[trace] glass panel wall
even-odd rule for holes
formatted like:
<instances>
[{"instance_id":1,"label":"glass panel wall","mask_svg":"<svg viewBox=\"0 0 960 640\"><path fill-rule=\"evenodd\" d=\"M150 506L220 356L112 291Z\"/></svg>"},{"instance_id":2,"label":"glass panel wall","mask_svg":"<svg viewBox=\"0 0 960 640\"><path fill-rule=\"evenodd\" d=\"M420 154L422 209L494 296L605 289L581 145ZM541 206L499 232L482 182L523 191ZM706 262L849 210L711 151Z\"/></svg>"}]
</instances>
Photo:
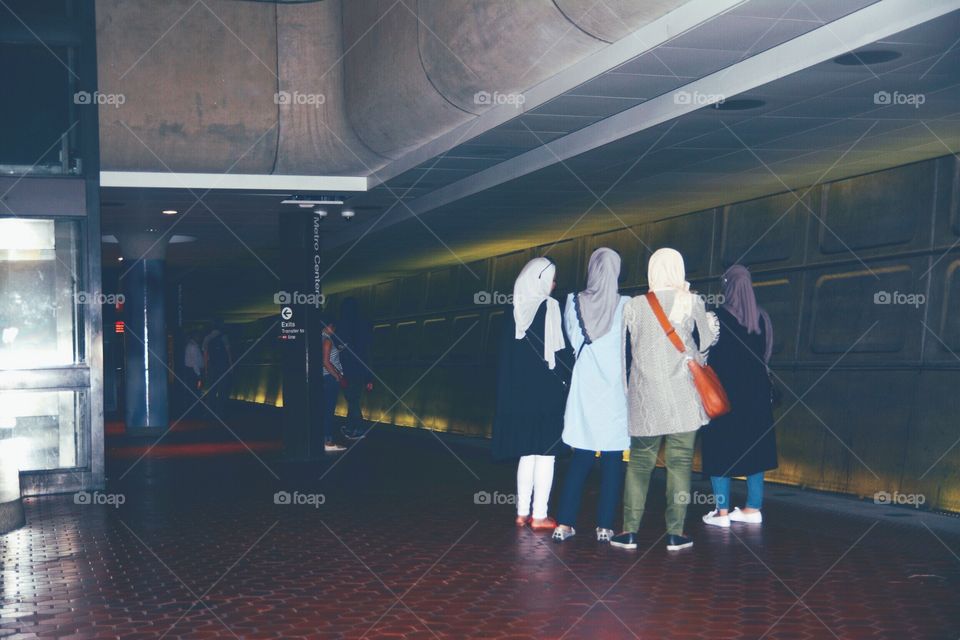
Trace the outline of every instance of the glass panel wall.
<instances>
[{"instance_id":1,"label":"glass panel wall","mask_svg":"<svg viewBox=\"0 0 960 640\"><path fill-rule=\"evenodd\" d=\"M0 219L0 370L72 365L83 361L82 316L78 311L80 305L102 302L81 289L79 246L79 223L68 220L7 219Z\"/></svg>"},{"instance_id":2,"label":"glass panel wall","mask_svg":"<svg viewBox=\"0 0 960 640\"><path fill-rule=\"evenodd\" d=\"M4 466L10 464L18 471L29 471L61 469L83 466L87 444L82 440L83 408L85 404L85 391L48 390L44 391L0 391L0 449L4 456Z\"/></svg>"}]
</instances>

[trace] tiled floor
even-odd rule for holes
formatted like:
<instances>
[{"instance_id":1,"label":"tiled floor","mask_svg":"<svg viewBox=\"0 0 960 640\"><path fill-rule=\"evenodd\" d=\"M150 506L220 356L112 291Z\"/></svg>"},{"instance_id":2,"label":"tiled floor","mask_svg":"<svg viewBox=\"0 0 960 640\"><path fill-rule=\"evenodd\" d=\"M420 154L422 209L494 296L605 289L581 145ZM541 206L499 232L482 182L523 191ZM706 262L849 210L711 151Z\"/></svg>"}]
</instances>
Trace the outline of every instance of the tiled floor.
<instances>
[{"instance_id":1,"label":"tiled floor","mask_svg":"<svg viewBox=\"0 0 960 640\"><path fill-rule=\"evenodd\" d=\"M593 491L585 502L577 538L557 546L545 535L514 527L510 505L476 504L475 492L487 491L495 502L512 490L513 467L491 463L485 452L419 432L379 432L356 445L350 452L318 465L285 465L269 447L252 454L243 448L183 457L112 457L108 494L90 498L107 504L76 504L71 495L28 500L28 526L1 537L0 638L562 638L958 638L960 630L960 539L889 520L823 514L805 507L768 505L763 528L742 525L727 531L705 529L698 517L704 508L691 508L688 522L696 547L669 554L661 541L662 484L655 483L638 553L599 546L591 539ZM289 492L291 504L275 504L277 491Z\"/></svg>"}]
</instances>

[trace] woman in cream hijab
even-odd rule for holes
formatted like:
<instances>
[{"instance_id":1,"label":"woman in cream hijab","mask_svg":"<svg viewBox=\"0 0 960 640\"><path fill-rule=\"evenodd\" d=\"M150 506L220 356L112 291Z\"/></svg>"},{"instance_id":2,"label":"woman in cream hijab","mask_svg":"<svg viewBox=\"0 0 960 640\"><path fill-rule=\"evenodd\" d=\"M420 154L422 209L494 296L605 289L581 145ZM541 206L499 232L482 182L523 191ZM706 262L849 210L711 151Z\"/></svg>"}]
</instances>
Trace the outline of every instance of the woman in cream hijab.
<instances>
[{"instance_id":1,"label":"woman in cream hijab","mask_svg":"<svg viewBox=\"0 0 960 640\"><path fill-rule=\"evenodd\" d=\"M676 250L665 248L653 253L648 264L648 285L667 317L672 329L682 340L686 352L680 353L667 336L646 296L635 296L624 308L621 354L625 353L628 337L631 356L627 397L631 445L624 490L624 532L611 539L611 546L632 549L637 547L635 535L643 514L650 479L661 444L665 445L667 507L666 512L667 550L677 550L693 546L693 541L683 533L686 509L689 500L691 468L696 432L709 421L693 382L687 360L704 361L707 350L717 341L719 326L715 315L706 312L703 300L692 292L686 278L683 258ZM694 327L699 335L699 341L693 340Z\"/></svg>"},{"instance_id":2,"label":"woman in cream hijab","mask_svg":"<svg viewBox=\"0 0 960 640\"><path fill-rule=\"evenodd\" d=\"M498 459L519 458L517 477L517 526L523 526L529 523L534 530L552 530L557 524L546 512L553 480L554 454L560 441L569 364L563 361L561 351L565 345L562 332L559 304L550 294L555 286L556 265L545 258L535 258L524 266L514 285L512 312L505 312L500 344L496 407L493 428L492 453Z\"/></svg>"}]
</instances>

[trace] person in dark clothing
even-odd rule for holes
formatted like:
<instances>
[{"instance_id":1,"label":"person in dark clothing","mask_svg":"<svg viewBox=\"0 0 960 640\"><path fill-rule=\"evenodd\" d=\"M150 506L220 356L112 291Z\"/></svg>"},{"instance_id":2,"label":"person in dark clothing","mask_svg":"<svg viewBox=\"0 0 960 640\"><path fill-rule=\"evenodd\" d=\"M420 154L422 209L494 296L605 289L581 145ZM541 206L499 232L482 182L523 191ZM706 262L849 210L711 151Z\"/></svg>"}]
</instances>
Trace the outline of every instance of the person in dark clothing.
<instances>
[{"instance_id":1,"label":"person in dark clothing","mask_svg":"<svg viewBox=\"0 0 960 640\"><path fill-rule=\"evenodd\" d=\"M361 396L364 389L369 392L373 390L373 375L368 365L370 344L372 340L372 325L360 316L357 299L348 296L341 302L340 317L337 323L337 335L343 343L340 358L343 369L343 375L346 381L343 393L347 403L347 411L346 422L342 428L343 436L352 439L364 438L363 417L361 406Z\"/></svg>"},{"instance_id":2,"label":"person in dark clothing","mask_svg":"<svg viewBox=\"0 0 960 640\"><path fill-rule=\"evenodd\" d=\"M222 322L216 321L210 333L204 338L202 346L204 365L204 380L207 387L205 401L209 409L214 415L219 417L223 410L229 391L229 374L233 365L233 357L228 337L225 333Z\"/></svg>"},{"instance_id":3,"label":"person in dark clothing","mask_svg":"<svg viewBox=\"0 0 960 640\"><path fill-rule=\"evenodd\" d=\"M723 285L724 304L717 312L721 328L719 341L710 352L710 363L726 390L732 409L729 413L714 419L702 431L702 469L712 480L716 508L703 517L705 524L728 528L731 522L761 523L764 472L778 467L768 363L772 350L772 325L768 314L757 305L749 270L741 265L734 265L724 274ZM748 494L745 508L729 511L730 477L746 476Z\"/></svg>"},{"instance_id":4,"label":"person in dark clothing","mask_svg":"<svg viewBox=\"0 0 960 640\"><path fill-rule=\"evenodd\" d=\"M493 426L492 453L496 459L519 458L517 481L517 526L523 526L529 523L534 530L553 530L557 524L547 513L550 491L552 486L555 454L561 441L565 403L565 375L570 365L558 361L558 352L565 347L559 304L550 294L555 286L555 265L545 258L535 258L523 268L514 285L512 313L505 314L499 357L496 406Z\"/></svg>"}]
</instances>

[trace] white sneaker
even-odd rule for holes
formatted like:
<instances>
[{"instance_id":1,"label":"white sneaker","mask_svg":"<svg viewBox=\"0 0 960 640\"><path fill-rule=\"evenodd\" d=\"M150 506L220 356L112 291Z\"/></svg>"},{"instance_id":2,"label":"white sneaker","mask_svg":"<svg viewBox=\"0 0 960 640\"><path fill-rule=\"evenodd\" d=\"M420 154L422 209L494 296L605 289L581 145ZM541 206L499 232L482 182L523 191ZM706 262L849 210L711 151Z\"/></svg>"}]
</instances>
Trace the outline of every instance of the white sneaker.
<instances>
[{"instance_id":1,"label":"white sneaker","mask_svg":"<svg viewBox=\"0 0 960 640\"><path fill-rule=\"evenodd\" d=\"M729 513L729 521L757 524L762 523L762 513L759 511L749 513L745 513L737 507Z\"/></svg>"},{"instance_id":2,"label":"white sneaker","mask_svg":"<svg viewBox=\"0 0 960 640\"><path fill-rule=\"evenodd\" d=\"M715 509L704 515L702 519L705 524L725 528L729 528L731 519L730 515L718 515L718 510Z\"/></svg>"}]
</instances>

